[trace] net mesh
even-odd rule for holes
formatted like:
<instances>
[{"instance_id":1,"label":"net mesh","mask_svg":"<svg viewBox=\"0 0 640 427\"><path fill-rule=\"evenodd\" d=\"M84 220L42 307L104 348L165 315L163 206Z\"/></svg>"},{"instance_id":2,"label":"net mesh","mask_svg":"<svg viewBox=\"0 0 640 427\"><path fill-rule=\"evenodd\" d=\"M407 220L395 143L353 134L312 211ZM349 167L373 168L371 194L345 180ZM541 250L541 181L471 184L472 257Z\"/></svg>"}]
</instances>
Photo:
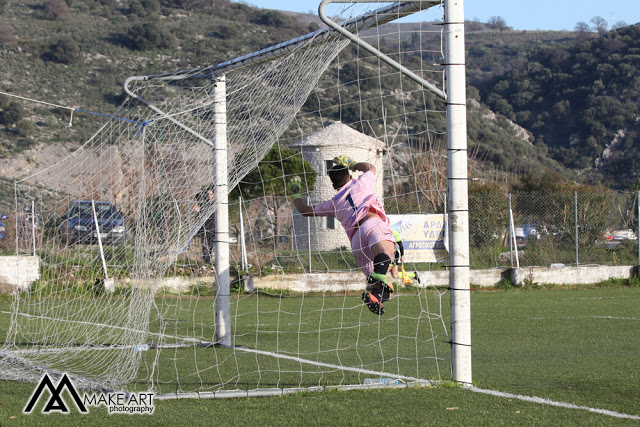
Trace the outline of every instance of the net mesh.
<instances>
[{"instance_id":1,"label":"net mesh","mask_svg":"<svg viewBox=\"0 0 640 427\"><path fill-rule=\"evenodd\" d=\"M14 295L11 311L11 325L0 355L0 378L37 381L44 371L73 374L77 384L95 388L149 389L164 393L359 384L369 377L389 376L398 381L442 380L447 353L446 293L413 279L397 279L398 295L386 304L385 316L370 314L359 297L366 281L356 266L342 227L326 218L305 219L298 215L286 193L286 182L294 174L306 178L304 196L313 204L333 196L326 175L327 162L340 153L378 165L376 189L393 221L400 224L420 223L428 251L418 242L407 250L407 272L442 269L445 255L443 245L445 158L442 140L445 127L444 104L427 90L333 32L320 30L259 61L252 58L223 67L214 67L130 80L131 96L92 138L59 164L15 184L18 251L36 261L39 277ZM210 223L224 198L206 193L214 187L214 87L223 74L226 82L230 243L231 269L231 348L216 347L216 270L211 249L218 243ZM440 7L418 13L420 22L362 26L355 29L361 37L426 80L442 86ZM363 13L363 6L355 4L331 11L336 21L347 21Z\"/></svg>"}]
</instances>

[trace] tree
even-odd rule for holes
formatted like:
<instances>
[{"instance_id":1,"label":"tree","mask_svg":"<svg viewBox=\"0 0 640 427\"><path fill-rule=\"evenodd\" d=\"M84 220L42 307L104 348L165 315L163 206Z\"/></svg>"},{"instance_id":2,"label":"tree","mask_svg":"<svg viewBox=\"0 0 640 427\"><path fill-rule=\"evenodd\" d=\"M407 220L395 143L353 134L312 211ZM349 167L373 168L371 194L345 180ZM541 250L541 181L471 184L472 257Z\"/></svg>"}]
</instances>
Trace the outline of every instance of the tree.
<instances>
[{"instance_id":1,"label":"tree","mask_svg":"<svg viewBox=\"0 0 640 427\"><path fill-rule=\"evenodd\" d=\"M618 21L613 24L611 29L614 30L615 30L628 26L628 24L624 21L620 20L622 21Z\"/></svg>"},{"instance_id":2,"label":"tree","mask_svg":"<svg viewBox=\"0 0 640 427\"><path fill-rule=\"evenodd\" d=\"M61 19L68 17L69 13L69 7L67 3L63 0L47 0L44 4L44 15L46 19L56 20Z\"/></svg>"},{"instance_id":3,"label":"tree","mask_svg":"<svg viewBox=\"0 0 640 427\"><path fill-rule=\"evenodd\" d=\"M280 28L285 27L290 25L294 22L293 18L283 13L276 11L272 11L270 10L265 12L258 16L253 22L260 25L264 25L276 27Z\"/></svg>"},{"instance_id":4,"label":"tree","mask_svg":"<svg viewBox=\"0 0 640 427\"><path fill-rule=\"evenodd\" d=\"M590 22L594 25L594 29L600 34L604 34L607 30L608 26L607 20L602 17L598 16L596 16L592 18Z\"/></svg>"},{"instance_id":5,"label":"tree","mask_svg":"<svg viewBox=\"0 0 640 427\"><path fill-rule=\"evenodd\" d=\"M465 29L470 32L476 32L482 30L484 25L481 23L477 17L472 18L474 19L465 22Z\"/></svg>"},{"instance_id":6,"label":"tree","mask_svg":"<svg viewBox=\"0 0 640 427\"><path fill-rule=\"evenodd\" d=\"M29 137L33 135L35 133L36 129L35 125L31 121L23 119L16 123L16 131L19 136L25 137Z\"/></svg>"},{"instance_id":7,"label":"tree","mask_svg":"<svg viewBox=\"0 0 640 427\"><path fill-rule=\"evenodd\" d=\"M573 184L560 174L553 172L541 172L533 171L519 178L521 180L512 186L512 192L543 193L547 193L567 191L573 191L575 188Z\"/></svg>"},{"instance_id":8,"label":"tree","mask_svg":"<svg viewBox=\"0 0 640 427\"><path fill-rule=\"evenodd\" d=\"M591 31L591 27L586 22L582 21L581 21L575 24L574 31L580 33L587 33Z\"/></svg>"},{"instance_id":9,"label":"tree","mask_svg":"<svg viewBox=\"0 0 640 427\"><path fill-rule=\"evenodd\" d=\"M81 57L81 51L77 43L73 39L67 38L63 38L52 44L49 47L42 56L43 60L51 61L64 64L70 65L78 62Z\"/></svg>"},{"instance_id":10,"label":"tree","mask_svg":"<svg viewBox=\"0 0 640 427\"><path fill-rule=\"evenodd\" d=\"M157 0L132 0L129 4L130 13L139 17L143 18L160 11L160 5Z\"/></svg>"},{"instance_id":11,"label":"tree","mask_svg":"<svg viewBox=\"0 0 640 427\"><path fill-rule=\"evenodd\" d=\"M137 24L131 27L125 36L123 42L125 46L131 49L143 51L158 48L172 48L174 41L174 37L169 31L169 30L158 22L152 21L150 22Z\"/></svg>"},{"instance_id":12,"label":"tree","mask_svg":"<svg viewBox=\"0 0 640 427\"><path fill-rule=\"evenodd\" d=\"M508 225L508 199L504 189L495 184L472 182L469 187L469 227L471 242L473 248L480 248L485 249L502 245L502 236Z\"/></svg>"},{"instance_id":13,"label":"tree","mask_svg":"<svg viewBox=\"0 0 640 427\"><path fill-rule=\"evenodd\" d=\"M497 30L501 32L505 30L509 30L511 28L507 26L505 19L499 16L494 16L488 19L487 25L490 29Z\"/></svg>"},{"instance_id":14,"label":"tree","mask_svg":"<svg viewBox=\"0 0 640 427\"><path fill-rule=\"evenodd\" d=\"M300 177L306 188L311 191L315 184L317 174L308 161L304 160L300 153L278 146L274 146L254 170L247 174L229 196L236 199L240 194L245 200L256 199L270 213L264 216L274 231L274 236L279 236L283 220L286 216L280 215L281 208L290 202L286 197L288 181L295 176Z\"/></svg>"},{"instance_id":15,"label":"tree","mask_svg":"<svg viewBox=\"0 0 640 427\"><path fill-rule=\"evenodd\" d=\"M234 40L242 35L242 31L240 27L236 25L232 24L227 24L223 23L216 29L215 34L219 38L227 40Z\"/></svg>"},{"instance_id":16,"label":"tree","mask_svg":"<svg viewBox=\"0 0 640 427\"><path fill-rule=\"evenodd\" d=\"M0 124L4 125L5 127L9 127L14 124L21 120L24 115L23 111L21 107L18 103L14 102L10 102L7 107L0 111Z\"/></svg>"}]
</instances>

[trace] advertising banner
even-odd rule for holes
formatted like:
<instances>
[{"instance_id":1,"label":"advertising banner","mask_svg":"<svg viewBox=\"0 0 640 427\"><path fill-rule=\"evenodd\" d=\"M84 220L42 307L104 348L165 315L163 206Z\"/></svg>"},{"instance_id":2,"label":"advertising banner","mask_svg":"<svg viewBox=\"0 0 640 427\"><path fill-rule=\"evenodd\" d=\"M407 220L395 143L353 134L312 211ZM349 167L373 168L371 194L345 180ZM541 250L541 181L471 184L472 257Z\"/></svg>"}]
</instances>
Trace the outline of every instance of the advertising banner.
<instances>
[{"instance_id":1,"label":"advertising banner","mask_svg":"<svg viewBox=\"0 0 640 427\"><path fill-rule=\"evenodd\" d=\"M445 241L445 219L443 214L408 214L406 215L388 215L391 228L398 232L402 236L405 253L405 262L422 263L433 263L446 261Z\"/></svg>"}]
</instances>

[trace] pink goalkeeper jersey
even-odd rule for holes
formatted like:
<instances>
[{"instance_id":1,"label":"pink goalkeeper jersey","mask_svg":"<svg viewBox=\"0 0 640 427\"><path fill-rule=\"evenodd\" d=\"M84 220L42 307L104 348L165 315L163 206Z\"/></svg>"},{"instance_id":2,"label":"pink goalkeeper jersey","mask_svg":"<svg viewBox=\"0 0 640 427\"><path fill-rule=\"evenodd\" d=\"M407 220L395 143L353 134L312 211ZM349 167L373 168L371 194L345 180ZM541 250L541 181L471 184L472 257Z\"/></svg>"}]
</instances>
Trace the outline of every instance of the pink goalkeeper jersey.
<instances>
[{"instance_id":1,"label":"pink goalkeeper jersey","mask_svg":"<svg viewBox=\"0 0 640 427\"><path fill-rule=\"evenodd\" d=\"M377 213L386 224L386 214L382 205L373 190L375 174L371 171L367 171L361 175L358 179L351 179L351 181L341 188L339 192L332 198L314 207L314 211L317 216L327 216L337 218L343 226L347 233L350 239L357 230L358 222L364 218L367 213L371 211Z\"/></svg>"}]
</instances>

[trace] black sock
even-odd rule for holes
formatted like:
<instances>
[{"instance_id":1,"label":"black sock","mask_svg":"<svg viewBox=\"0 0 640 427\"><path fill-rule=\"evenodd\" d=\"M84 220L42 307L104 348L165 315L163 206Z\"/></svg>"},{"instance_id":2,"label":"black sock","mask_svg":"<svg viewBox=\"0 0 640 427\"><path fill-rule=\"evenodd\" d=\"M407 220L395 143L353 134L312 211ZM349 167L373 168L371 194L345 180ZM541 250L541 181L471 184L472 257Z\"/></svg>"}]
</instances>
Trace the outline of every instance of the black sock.
<instances>
[{"instance_id":1,"label":"black sock","mask_svg":"<svg viewBox=\"0 0 640 427\"><path fill-rule=\"evenodd\" d=\"M374 272L380 274L386 275L388 271L391 262L390 257L384 253L380 253L374 257Z\"/></svg>"}]
</instances>

